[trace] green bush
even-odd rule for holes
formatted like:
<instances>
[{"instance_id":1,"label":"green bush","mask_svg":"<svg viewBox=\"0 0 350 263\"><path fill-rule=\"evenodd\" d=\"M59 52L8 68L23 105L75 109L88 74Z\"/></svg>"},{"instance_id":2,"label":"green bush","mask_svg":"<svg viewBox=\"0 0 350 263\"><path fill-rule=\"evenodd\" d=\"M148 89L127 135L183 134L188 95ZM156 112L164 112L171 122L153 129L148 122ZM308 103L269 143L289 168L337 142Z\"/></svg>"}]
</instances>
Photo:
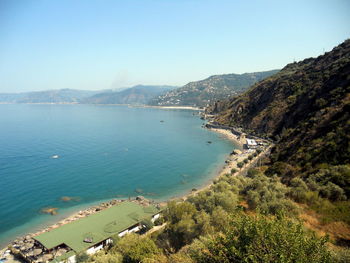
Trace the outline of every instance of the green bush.
<instances>
[{"instance_id":1,"label":"green bush","mask_svg":"<svg viewBox=\"0 0 350 263\"><path fill-rule=\"evenodd\" d=\"M87 262L89 260L89 256L85 253L80 253L76 255L76 262L78 263Z\"/></svg>"},{"instance_id":2,"label":"green bush","mask_svg":"<svg viewBox=\"0 0 350 263\"><path fill-rule=\"evenodd\" d=\"M154 242L154 241L147 237L142 237L136 234L131 233L127 235L120 240L112 250L119 253L123 256L123 263L135 263L144 262L148 259L151 259L153 256L162 254L161 252Z\"/></svg>"},{"instance_id":3,"label":"green bush","mask_svg":"<svg viewBox=\"0 0 350 263\"><path fill-rule=\"evenodd\" d=\"M237 167L241 169L244 165L244 163L242 162L238 162L237 165Z\"/></svg>"},{"instance_id":4,"label":"green bush","mask_svg":"<svg viewBox=\"0 0 350 263\"><path fill-rule=\"evenodd\" d=\"M163 224L165 221L164 217L162 216L161 216L155 220L154 223L155 226L159 226Z\"/></svg>"},{"instance_id":5,"label":"green bush","mask_svg":"<svg viewBox=\"0 0 350 263\"><path fill-rule=\"evenodd\" d=\"M90 257L89 262L100 263L122 263L123 261L123 256L119 253L114 252L110 251L107 253L104 252L106 251L101 251L95 254Z\"/></svg>"},{"instance_id":6,"label":"green bush","mask_svg":"<svg viewBox=\"0 0 350 263\"><path fill-rule=\"evenodd\" d=\"M333 259L335 263L346 263L350 262L350 249L348 248L342 248L344 249L339 249L332 252L332 259Z\"/></svg>"},{"instance_id":7,"label":"green bush","mask_svg":"<svg viewBox=\"0 0 350 263\"><path fill-rule=\"evenodd\" d=\"M332 201L343 201L347 199L345 193L345 192L342 188L335 184L331 182L328 182L326 186L321 187L320 191L320 195L325 198L327 198Z\"/></svg>"},{"instance_id":8,"label":"green bush","mask_svg":"<svg viewBox=\"0 0 350 263\"><path fill-rule=\"evenodd\" d=\"M231 172L232 175L236 173L237 172L239 171L235 168L233 168L232 167Z\"/></svg>"},{"instance_id":9,"label":"green bush","mask_svg":"<svg viewBox=\"0 0 350 263\"><path fill-rule=\"evenodd\" d=\"M193 243L187 251L194 261L200 263L209 262L213 263L246 262L299 262L303 263L322 262L331 262L331 256L326 246L327 238L318 239L314 234L309 234L304 231L302 225L293 222L284 218L269 219L262 217L254 218L243 214L240 218L231 219L229 229L224 233L219 233L212 237L203 238Z\"/></svg>"}]
</instances>

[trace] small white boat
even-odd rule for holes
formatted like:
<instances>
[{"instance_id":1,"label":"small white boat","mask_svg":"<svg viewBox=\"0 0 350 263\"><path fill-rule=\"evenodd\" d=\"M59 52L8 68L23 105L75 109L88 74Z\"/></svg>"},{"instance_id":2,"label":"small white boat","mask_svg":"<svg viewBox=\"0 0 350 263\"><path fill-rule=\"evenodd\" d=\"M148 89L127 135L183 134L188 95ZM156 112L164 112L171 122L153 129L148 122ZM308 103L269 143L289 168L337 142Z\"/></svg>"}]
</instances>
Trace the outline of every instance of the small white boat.
<instances>
[{"instance_id":1,"label":"small white boat","mask_svg":"<svg viewBox=\"0 0 350 263\"><path fill-rule=\"evenodd\" d=\"M55 155L51 156L52 159L56 159L59 158L59 155Z\"/></svg>"}]
</instances>

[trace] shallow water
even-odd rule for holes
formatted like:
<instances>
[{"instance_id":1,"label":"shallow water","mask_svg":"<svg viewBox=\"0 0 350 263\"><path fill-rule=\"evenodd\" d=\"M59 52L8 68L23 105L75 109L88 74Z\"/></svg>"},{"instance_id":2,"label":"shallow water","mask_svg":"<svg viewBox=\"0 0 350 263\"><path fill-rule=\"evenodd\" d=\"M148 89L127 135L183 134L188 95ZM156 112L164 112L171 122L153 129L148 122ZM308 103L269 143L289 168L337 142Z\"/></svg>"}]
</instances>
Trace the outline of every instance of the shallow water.
<instances>
[{"instance_id":1,"label":"shallow water","mask_svg":"<svg viewBox=\"0 0 350 263\"><path fill-rule=\"evenodd\" d=\"M141 194L151 199L163 200L184 193L205 183L221 166L234 145L217 134L202 128L202 121L189 110L169 110L149 108L131 108L124 106L62 105L10 104L0 106L0 245L21 234L57 220L67 214L102 200L134 196ZM41 215L40 210L45 207L58 207L59 216ZM77 197L76 201L64 202L59 199L64 196Z\"/></svg>"}]
</instances>

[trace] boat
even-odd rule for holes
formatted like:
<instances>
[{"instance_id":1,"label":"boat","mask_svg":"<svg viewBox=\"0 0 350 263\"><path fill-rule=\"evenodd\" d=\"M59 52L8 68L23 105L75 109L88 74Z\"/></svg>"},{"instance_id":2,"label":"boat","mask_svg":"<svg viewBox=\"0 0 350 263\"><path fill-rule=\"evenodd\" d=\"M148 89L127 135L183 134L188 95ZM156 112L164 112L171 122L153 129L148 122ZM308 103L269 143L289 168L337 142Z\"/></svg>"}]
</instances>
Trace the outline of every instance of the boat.
<instances>
[{"instance_id":1,"label":"boat","mask_svg":"<svg viewBox=\"0 0 350 263\"><path fill-rule=\"evenodd\" d=\"M59 155L55 155L51 156L52 159L56 159L59 158Z\"/></svg>"}]
</instances>

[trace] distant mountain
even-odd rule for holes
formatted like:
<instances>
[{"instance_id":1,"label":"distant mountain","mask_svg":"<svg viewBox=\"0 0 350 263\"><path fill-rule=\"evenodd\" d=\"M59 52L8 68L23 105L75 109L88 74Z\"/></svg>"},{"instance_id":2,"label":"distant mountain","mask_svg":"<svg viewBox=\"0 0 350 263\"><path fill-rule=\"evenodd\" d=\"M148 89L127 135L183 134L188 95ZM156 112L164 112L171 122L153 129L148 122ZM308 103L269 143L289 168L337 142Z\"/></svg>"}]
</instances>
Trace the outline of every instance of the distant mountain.
<instances>
[{"instance_id":1,"label":"distant mountain","mask_svg":"<svg viewBox=\"0 0 350 263\"><path fill-rule=\"evenodd\" d=\"M224 99L230 96L243 93L248 88L255 83L278 72L278 70L272 70L270 71L240 74L233 74L215 75L201 81L191 82L180 88L168 92L153 99L150 103L151 105L166 106L182 105L191 106L205 106L217 100Z\"/></svg>"},{"instance_id":2,"label":"distant mountain","mask_svg":"<svg viewBox=\"0 0 350 263\"><path fill-rule=\"evenodd\" d=\"M99 93L87 98L83 99L80 103L93 104L146 104L150 102L150 100L159 95L177 87L169 86L154 86L138 85L133 87L119 91L110 91Z\"/></svg>"},{"instance_id":3,"label":"distant mountain","mask_svg":"<svg viewBox=\"0 0 350 263\"><path fill-rule=\"evenodd\" d=\"M318 58L309 58L297 63L289 64L278 73L256 84L246 93L238 97L217 102L206 110L211 113L217 114L215 121L221 124L241 127L248 132L273 138L277 141L275 147L272 151L271 158L273 164L271 169L272 173L280 174L287 180L297 175L309 176L310 174L324 185L331 182L341 187L350 199L350 171L349 167L350 153L350 40L348 40Z\"/></svg>"},{"instance_id":4,"label":"distant mountain","mask_svg":"<svg viewBox=\"0 0 350 263\"><path fill-rule=\"evenodd\" d=\"M61 89L59 90L51 90L34 92L12 93L0 93L0 103L79 103L83 99L91 96L97 93L97 91L78 90L68 89Z\"/></svg>"}]
</instances>

